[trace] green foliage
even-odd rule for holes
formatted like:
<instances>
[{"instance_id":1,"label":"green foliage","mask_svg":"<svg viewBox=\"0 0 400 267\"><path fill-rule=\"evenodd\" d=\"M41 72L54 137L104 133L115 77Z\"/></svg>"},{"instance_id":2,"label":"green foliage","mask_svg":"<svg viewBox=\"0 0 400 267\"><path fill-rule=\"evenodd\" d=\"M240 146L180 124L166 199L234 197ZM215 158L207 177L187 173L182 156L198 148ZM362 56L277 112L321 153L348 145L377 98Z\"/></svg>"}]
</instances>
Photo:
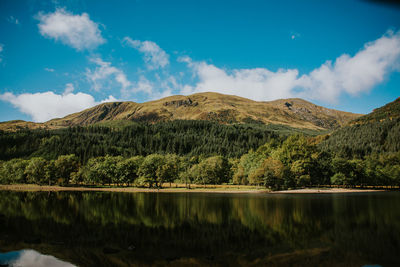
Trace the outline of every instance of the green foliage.
<instances>
[{"instance_id":1,"label":"green foliage","mask_svg":"<svg viewBox=\"0 0 400 267\"><path fill-rule=\"evenodd\" d=\"M251 150L246 154L241 157L239 162L238 164L237 171L234 175L233 178L233 182L236 184L246 184L251 183L254 181L249 181L249 175L256 170L263 161L265 157L264 151L263 149L259 149L256 153L252 150Z\"/></svg>"},{"instance_id":2,"label":"green foliage","mask_svg":"<svg viewBox=\"0 0 400 267\"><path fill-rule=\"evenodd\" d=\"M48 182L46 178L46 171L47 161L44 159L39 157L35 157L31 159L30 159L28 164L25 169L26 178L28 183L41 184L45 184Z\"/></svg>"},{"instance_id":3,"label":"green foliage","mask_svg":"<svg viewBox=\"0 0 400 267\"><path fill-rule=\"evenodd\" d=\"M14 183L26 183L27 181L25 171L25 169L29 162L27 160L19 159L12 159L12 160L0 163L0 179L1 183L5 184Z\"/></svg>"},{"instance_id":4,"label":"green foliage","mask_svg":"<svg viewBox=\"0 0 400 267\"><path fill-rule=\"evenodd\" d=\"M176 155L172 154L168 154L164 156L164 158L163 163L158 171L157 175L159 178L161 184L164 182L168 182L170 183L174 181L179 176L180 162L180 158Z\"/></svg>"},{"instance_id":5,"label":"green foliage","mask_svg":"<svg viewBox=\"0 0 400 267\"><path fill-rule=\"evenodd\" d=\"M85 166L84 168L83 181L88 184L109 184L113 183L118 184L120 183L120 177L117 172L117 163L123 160L121 156L115 157L107 155L106 157L91 158Z\"/></svg>"},{"instance_id":6,"label":"green foliage","mask_svg":"<svg viewBox=\"0 0 400 267\"><path fill-rule=\"evenodd\" d=\"M63 181L65 180L58 180L57 177L59 177L58 174L58 170L55 164L55 160L51 160L47 162L45 169L45 180L47 181L48 185L56 184L63 185L67 184ZM68 177L67 182L69 179Z\"/></svg>"},{"instance_id":7,"label":"green foliage","mask_svg":"<svg viewBox=\"0 0 400 267\"><path fill-rule=\"evenodd\" d=\"M138 171L142 163L144 158L141 156L135 156L118 162L116 167L117 169L117 176L120 176L119 180L121 183L132 184L133 184L138 177Z\"/></svg>"},{"instance_id":8,"label":"green foliage","mask_svg":"<svg viewBox=\"0 0 400 267\"><path fill-rule=\"evenodd\" d=\"M145 158L138 171L138 174L143 177L145 182L148 183L148 184L150 188L154 184L155 184L157 188L159 186L159 182L162 183L162 167L164 164L164 158L162 155L158 154L153 154L146 157Z\"/></svg>"},{"instance_id":9,"label":"green foliage","mask_svg":"<svg viewBox=\"0 0 400 267\"><path fill-rule=\"evenodd\" d=\"M229 175L231 167L228 161L225 157L221 156L210 157L205 159L199 163L193 166L190 170L191 180L198 184L220 184L225 183L229 181Z\"/></svg>"},{"instance_id":10,"label":"green foliage","mask_svg":"<svg viewBox=\"0 0 400 267\"><path fill-rule=\"evenodd\" d=\"M54 165L54 177L56 177L56 183L62 185L68 184L72 173L78 172L79 166L78 159L75 155L71 154L73 155L65 155L59 156L57 160L55 160Z\"/></svg>"},{"instance_id":11,"label":"green foliage","mask_svg":"<svg viewBox=\"0 0 400 267\"><path fill-rule=\"evenodd\" d=\"M284 166L280 160L273 159L272 157L269 157L263 161L260 166L249 175L249 182L252 184L264 185L265 186L274 189L278 189L282 186L283 182Z\"/></svg>"},{"instance_id":12,"label":"green foliage","mask_svg":"<svg viewBox=\"0 0 400 267\"><path fill-rule=\"evenodd\" d=\"M280 135L266 126L254 125L222 125L214 122L202 121L172 121L154 124L138 123L128 123L119 127L109 126L99 126L75 127L49 131L43 130L25 130L13 133L0 131L0 160L6 160L23 157L28 158L38 156L48 159L57 159L59 155L75 154L81 163L86 163L90 158L108 155L116 156L131 157L136 155L167 154L198 156L203 154L208 156L217 155L224 155L228 157L238 157L246 153L250 149L256 149L270 139L279 139Z\"/></svg>"},{"instance_id":13,"label":"green foliage","mask_svg":"<svg viewBox=\"0 0 400 267\"><path fill-rule=\"evenodd\" d=\"M348 178L342 173L340 171L339 173L335 173L331 178L331 183L335 185L347 185Z\"/></svg>"},{"instance_id":14,"label":"green foliage","mask_svg":"<svg viewBox=\"0 0 400 267\"><path fill-rule=\"evenodd\" d=\"M318 155L318 151L316 146L308 139L302 135L293 135L284 141L281 146L272 153L273 157L280 160L290 171L286 177L286 184L289 186L297 185L295 186L304 186L311 185L311 177L315 177L317 174L321 174L318 169L317 161Z\"/></svg>"}]
</instances>

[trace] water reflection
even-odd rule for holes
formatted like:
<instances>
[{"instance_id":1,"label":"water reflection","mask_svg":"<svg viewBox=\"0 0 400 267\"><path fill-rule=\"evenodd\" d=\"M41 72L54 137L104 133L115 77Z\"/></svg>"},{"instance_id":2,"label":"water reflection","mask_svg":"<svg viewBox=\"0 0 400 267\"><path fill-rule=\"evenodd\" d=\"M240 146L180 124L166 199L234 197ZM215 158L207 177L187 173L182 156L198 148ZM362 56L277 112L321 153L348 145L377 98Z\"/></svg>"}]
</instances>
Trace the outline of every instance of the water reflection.
<instances>
[{"instance_id":1,"label":"water reflection","mask_svg":"<svg viewBox=\"0 0 400 267\"><path fill-rule=\"evenodd\" d=\"M14 251L5 253L0 253L0 264L3 265L15 267L39 267L37 266L46 267L72 267L76 266L66 262L62 261L58 259L53 256L41 254L34 250L22 250L18 251Z\"/></svg>"},{"instance_id":2,"label":"water reflection","mask_svg":"<svg viewBox=\"0 0 400 267\"><path fill-rule=\"evenodd\" d=\"M400 248L400 193L378 193L323 195L204 194L178 193L130 193L60 192L56 193L26 192L0 192L0 249L7 251L20 249L28 247L78 265L115 265L178 264L202 265L212 263L223 265L261 265L265 264L278 265L304 264L315 265L366 265L371 264L395 265L400 262L396 255Z\"/></svg>"}]
</instances>

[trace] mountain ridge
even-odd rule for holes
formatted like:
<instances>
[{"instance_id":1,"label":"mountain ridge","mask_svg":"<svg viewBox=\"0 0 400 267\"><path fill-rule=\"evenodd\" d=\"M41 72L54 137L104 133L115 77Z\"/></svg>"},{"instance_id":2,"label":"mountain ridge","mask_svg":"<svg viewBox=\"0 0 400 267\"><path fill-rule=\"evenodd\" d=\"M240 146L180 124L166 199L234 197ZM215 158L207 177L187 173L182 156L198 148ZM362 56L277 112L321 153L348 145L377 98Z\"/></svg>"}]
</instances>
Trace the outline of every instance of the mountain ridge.
<instances>
[{"instance_id":1,"label":"mountain ridge","mask_svg":"<svg viewBox=\"0 0 400 267\"><path fill-rule=\"evenodd\" d=\"M15 130L27 127L31 129L40 128L53 129L74 126L86 126L101 122L123 120L154 123L163 121L178 120L205 120L218 122L224 124L244 123L277 124L303 129L322 130L332 130L340 127L363 115L357 114L325 108L299 98L280 99L272 101L257 101L237 96L209 92L205 93L199 93L187 96L181 95L176 95L142 103L128 101L103 103L88 109L68 115L62 118L53 119L43 123L39 123L19 121L0 122L0 130Z\"/></svg>"},{"instance_id":2,"label":"mountain ridge","mask_svg":"<svg viewBox=\"0 0 400 267\"><path fill-rule=\"evenodd\" d=\"M352 121L347 125L332 132L327 139L322 142L322 147L329 151L333 151L341 157L355 157L362 158L368 155L374 154L379 155L383 153L397 153L400 149L400 98L397 99L381 107L375 109L370 113L360 117Z\"/></svg>"},{"instance_id":3,"label":"mountain ridge","mask_svg":"<svg viewBox=\"0 0 400 267\"><path fill-rule=\"evenodd\" d=\"M360 117L351 122L351 124L363 124L368 123L381 122L387 120L392 120L399 119L400 117L400 97L399 97L393 101L388 103L383 106L379 107L375 109L370 113Z\"/></svg>"}]
</instances>

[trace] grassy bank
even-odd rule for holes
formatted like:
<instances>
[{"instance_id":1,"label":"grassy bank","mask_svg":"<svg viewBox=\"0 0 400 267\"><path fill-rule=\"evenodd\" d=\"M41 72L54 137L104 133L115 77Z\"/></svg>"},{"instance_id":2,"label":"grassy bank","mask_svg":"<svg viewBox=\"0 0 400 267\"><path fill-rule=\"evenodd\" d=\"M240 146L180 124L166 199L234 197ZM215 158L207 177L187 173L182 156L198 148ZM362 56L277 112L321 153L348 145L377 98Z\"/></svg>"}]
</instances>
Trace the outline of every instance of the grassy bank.
<instances>
[{"instance_id":1,"label":"grassy bank","mask_svg":"<svg viewBox=\"0 0 400 267\"><path fill-rule=\"evenodd\" d=\"M86 187L82 186L70 186L66 187L60 186L43 186L31 184L0 185L0 190L19 191L50 191L54 192L61 191L93 191L116 192L193 192L216 193L271 193L275 194L288 193L343 193L366 192L371 192L384 191L386 190L351 188L308 188L288 190L278 191L271 191L263 187L239 185L193 185L195 184L190 185L190 189L186 188L184 184L173 184L169 185L169 184L160 189L154 188L125 187L107 186Z\"/></svg>"}]
</instances>

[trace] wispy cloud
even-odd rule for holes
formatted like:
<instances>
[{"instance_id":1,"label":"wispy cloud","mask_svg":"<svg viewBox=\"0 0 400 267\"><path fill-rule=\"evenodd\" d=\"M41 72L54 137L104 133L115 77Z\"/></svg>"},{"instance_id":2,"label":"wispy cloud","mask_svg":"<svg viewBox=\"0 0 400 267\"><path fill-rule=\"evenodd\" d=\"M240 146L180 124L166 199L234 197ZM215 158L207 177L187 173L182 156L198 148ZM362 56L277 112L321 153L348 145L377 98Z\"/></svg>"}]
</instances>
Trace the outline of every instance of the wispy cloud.
<instances>
[{"instance_id":1,"label":"wispy cloud","mask_svg":"<svg viewBox=\"0 0 400 267\"><path fill-rule=\"evenodd\" d=\"M119 85L122 98L126 99L130 99L138 93L143 93L148 100L150 100L165 96L172 95L173 90L180 86L174 77L165 73L155 73L140 74L136 81L130 81L122 70L114 66L109 62L104 61L99 57L94 57L89 60L97 66L93 69L86 69L85 75L87 79L91 84L93 89L96 91L106 90L111 88L115 88L116 85ZM146 76L152 76L154 79L150 79Z\"/></svg>"},{"instance_id":2,"label":"wispy cloud","mask_svg":"<svg viewBox=\"0 0 400 267\"><path fill-rule=\"evenodd\" d=\"M67 84L63 94L57 94L51 91L40 93L27 93L16 95L12 93L6 93L0 94L0 100L11 103L15 107L22 112L32 117L33 121L38 122L43 122L51 119L63 117L69 114L83 110L104 102L112 102L117 100L111 94L108 98L98 102L96 102L93 96L85 93L79 92L75 94L73 92L74 88L72 84Z\"/></svg>"},{"instance_id":3,"label":"wispy cloud","mask_svg":"<svg viewBox=\"0 0 400 267\"><path fill-rule=\"evenodd\" d=\"M4 45L0 43L0 62L2 62L2 54L4 47Z\"/></svg>"},{"instance_id":4,"label":"wispy cloud","mask_svg":"<svg viewBox=\"0 0 400 267\"><path fill-rule=\"evenodd\" d=\"M118 83L121 87L121 91L124 92L128 90L133 85L127 78L123 71L111 65L111 62L107 62L103 61L100 57L90 58L91 62L96 64L96 68L94 70L86 69L86 75L87 79L92 83L92 87L95 91L99 91L108 85L110 85L110 77L113 77L113 81Z\"/></svg>"},{"instance_id":5,"label":"wispy cloud","mask_svg":"<svg viewBox=\"0 0 400 267\"><path fill-rule=\"evenodd\" d=\"M8 22L18 25L20 25L20 21L16 18L13 16L9 16L7 19Z\"/></svg>"},{"instance_id":6,"label":"wispy cloud","mask_svg":"<svg viewBox=\"0 0 400 267\"><path fill-rule=\"evenodd\" d=\"M134 93L139 92L143 92L147 94L152 94L154 89L154 85L144 76L140 76L139 81L136 82L133 88L131 93L134 92Z\"/></svg>"},{"instance_id":7,"label":"wispy cloud","mask_svg":"<svg viewBox=\"0 0 400 267\"><path fill-rule=\"evenodd\" d=\"M87 13L83 13L80 15L75 15L63 9L57 9L56 12L45 14L41 12L36 16L39 21L38 26L41 34L46 37L55 39L78 50L93 49L105 42L101 34L98 24L92 21Z\"/></svg>"},{"instance_id":8,"label":"wispy cloud","mask_svg":"<svg viewBox=\"0 0 400 267\"><path fill-rule=\"evenodd\" d=\"M300 38L301 37L300 33L294 32L292 31L290 34L290 39L294 40Z\"/></svg>"},{"instance_id":9,"label":"wispy cloud","mask_svg":"<svg viewBox=\"0 0 400 267\"><path fill-rule=\"evenodd\" d=\"M48 67L44 68L45 71L49 72L53 72L56 70L52 68L46 68Z\"/></svg>"},{"instance_id":10,"label":"wispy cloud","mask_svg":"<svg viewBox=\"0 0 400 267\"><path fill-rule=\"evenodd\" d=\"M327 61L318 68L307 74L300 76L298 69L280 69L276 71L271 71L265 68L239 69L228 70L219 68L203 61L195 62L188 57L182 57L177 60L186 63L197 79L196 85L186 85L180 92L187 94L198 92L212 91L241 96L256 100L269 100L292 97L300 97L334 103L342 93L346 93L355 96L369 91L384 80L389 73L399 70L400 48L400 32L396 33L389 31L382 37L372 42L365 44L363 48L353 56L343 54L334 61Z\"/></svg>"},{"instance_id":11,"label":"wispy cloud","mask_svg":"<svg viewBox=\"0 0 400 267\"><path fill-rule=\"evenodd\" d=\"M136 49L140 52L144 54L144 60L148 68L148 69L152 70L156 69L163 68L169 64L169 55L154 42L150 41L146 41L134 40L128 37L124 37L124 43Z\"/></svg>"},{"instance_id":12,"label":"wispy cloud","mask_svg":"<svg viewBox=\"0 0 400 267\"><path fill-rule=\"evenodd\" d=\"M72 93L75 89L73 84L71 83L67 83L64 90L63 95L67 95Z\"/></svg>"}]
</instances>

